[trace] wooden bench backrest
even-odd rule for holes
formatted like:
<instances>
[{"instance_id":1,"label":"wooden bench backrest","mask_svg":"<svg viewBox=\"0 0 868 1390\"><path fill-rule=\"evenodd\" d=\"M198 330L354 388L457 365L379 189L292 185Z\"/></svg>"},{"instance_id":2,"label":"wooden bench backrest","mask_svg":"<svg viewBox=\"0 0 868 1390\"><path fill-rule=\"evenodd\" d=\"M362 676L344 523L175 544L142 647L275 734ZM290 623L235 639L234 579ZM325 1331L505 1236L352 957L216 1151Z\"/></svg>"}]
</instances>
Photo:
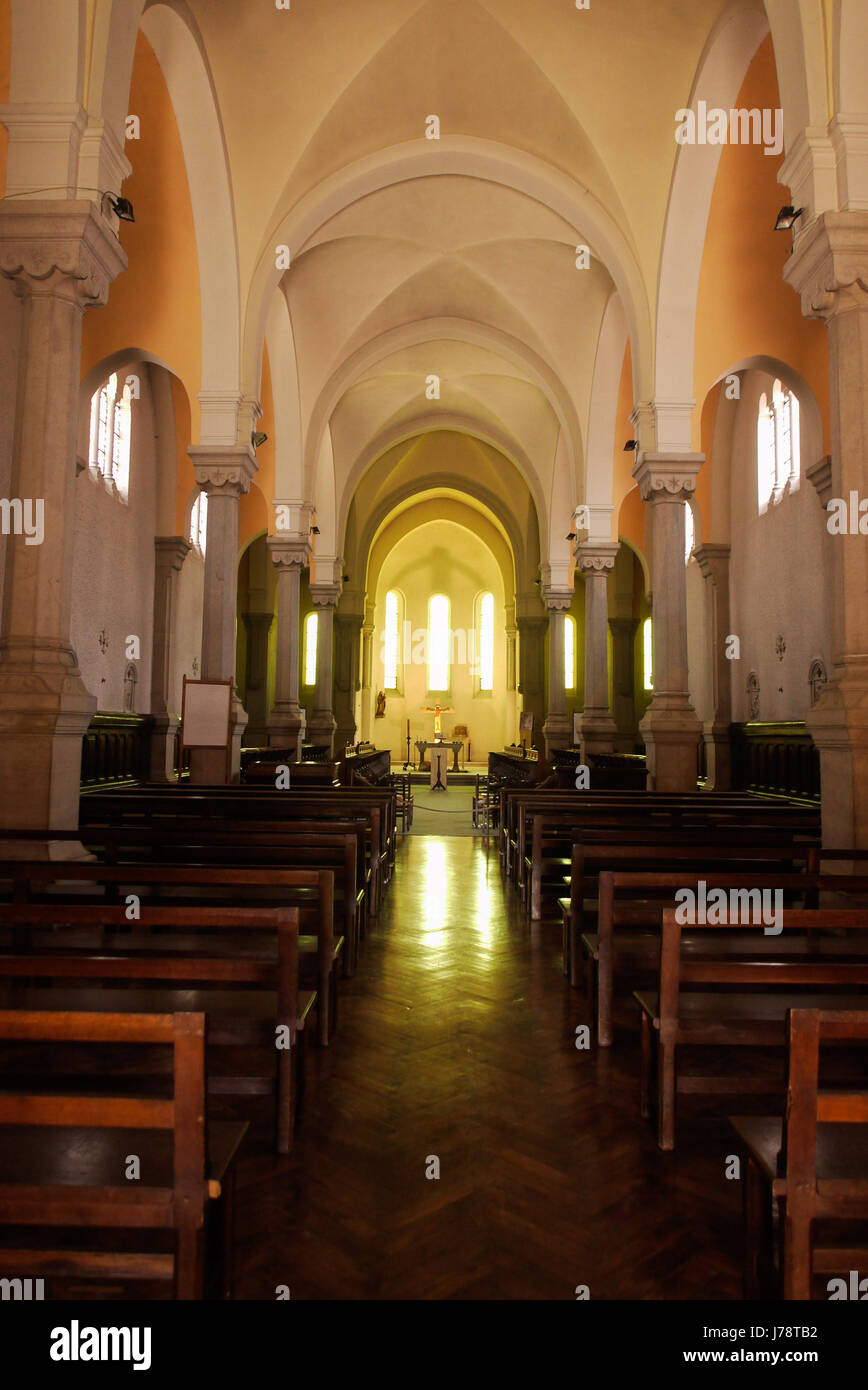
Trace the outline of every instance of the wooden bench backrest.
<instances>
[{"instance_id":1,"label":"wooden bench backrest","mask_svg":"<svg viewBox=\"0 0 868 1390\"><path fill-rule=\"evenodd\" d=\"M786 1220L784 1247L784 1298L810 1300L812 1291L811 1223L817 1218L864 1218L868 1213L868 1181L864 1179L817 1179L817 1124L868 1124L868 1091L822 1092L819 1088L819 1061L821 1045L826 1041L868 1043L868 1013L790 1009L787 1022L788 1050L786 1119L780 1167L785 1174Z\"/></svg>"},{"instance_id":2,"label":"wooden bench backrest","mask_svg":"<svg viewBox=\"0 0 868 1390\"><path fill-rule=\"evenodd\" d=\"M310 888L316 891L318 932L326 954L334 945L334 875L332 871L319 869L301 870L275 868L268 866L249 869L219 865L204 867L147 864L128 866L83 863L8 861L0 864L0 887L4 881L10 883L17 903L31 902L35 888L64 883L92 883L130 892L143 885L162 887L196 887L216 891L228 888L263 889L274 890L275 906L280 906L279 897L281 890L296 888Z\"/></svg>"},{"instance_id":3,"label":"wooden bench backrest","mask_svg":"<svg viewBox=\"0 0 868 1390\"><path fill-rule=\"evenodd\" d=\"M662 911L659 1005L661 1031L677 1026L679 994L681 983L760 985L773 988L785 985L846 985L852 988L868 984L868 959L847 962L829 958L822 961L796 957L774 963L772 968L762 959L703 956L681 957L682 932L746 930L746 926L762 933L763 926L740 922L714 923L680 923L680 909L668 908ZM779 923L784 932L838 932L844 930L868 931L868 909L783 909Z\"/></svg>"},{"instance_id":4,"label":"wooden bench backrest","mask_svg":"<svg viewBox=\"0 0 868 1390\"><path fill-rule=\"evenodd\" d=\"M205 1164L205 1016L201 1013L178 1013L171 1015L66 1013L0 1010L0 1041L51 1043L60 1046L81 1042L123 1046L134 1044L168 1044L173 1050L173 1099L151 1099L140 1096L95 1097L53 1094L46 1090L0 1094L0 1126L88 1127L172 1130L174 1183L171 1189L150 1187L146 1182L86 1187L12 1183L0 1183L0 1222L17 1226L176 1228L176 1249L174 1265L176 1297L190 1299L202 1296L202 1271L199 1243L207 1191ZM62 1259L67 1272L94 1273L92 1252L38 1250L32 1254L43 1266L53 1258Z\"/></svg>"}]
</instances>

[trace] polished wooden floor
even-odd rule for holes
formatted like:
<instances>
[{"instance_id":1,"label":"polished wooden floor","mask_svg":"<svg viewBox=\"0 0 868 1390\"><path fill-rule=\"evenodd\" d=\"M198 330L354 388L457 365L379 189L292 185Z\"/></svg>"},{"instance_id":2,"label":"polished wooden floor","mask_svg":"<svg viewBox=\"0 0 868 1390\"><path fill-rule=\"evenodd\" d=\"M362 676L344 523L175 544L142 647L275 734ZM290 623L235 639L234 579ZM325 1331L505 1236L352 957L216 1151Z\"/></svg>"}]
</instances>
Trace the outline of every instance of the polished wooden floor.
<instances>
[{"instance_id":1,"label":"polished wooden floor","mask_svg":"<svg viewBox=\"0 0 868 1390\"><path fill-rule=\"evenodd\" d=\"M378 922L368 936L357 977L342 983L340 1031L329 1050L311 1049L307 1110L290 1160L273 1159L265 1131L253 1138L238 1173L236 1229L236 1298L274 1299L276 1285L288 1285L292 1299L575 1299L577 1285L588 1285L592 1300L740 1298L740 1184L724 1178L725 1160L733 1145L725 1121L685 1111L674 1156L658 1153L650 1127L637 1114L637 1038L622 1027L614 1049L577 1051L574 1029L585 1020L584 996L570 991L560 970L558 928L545 922L532 930L500 876L495 841L413 836L399 848L396 875ZM440 1179L425 1178L431 1155L439 1158Z\"/></svg>"}]
</instances>

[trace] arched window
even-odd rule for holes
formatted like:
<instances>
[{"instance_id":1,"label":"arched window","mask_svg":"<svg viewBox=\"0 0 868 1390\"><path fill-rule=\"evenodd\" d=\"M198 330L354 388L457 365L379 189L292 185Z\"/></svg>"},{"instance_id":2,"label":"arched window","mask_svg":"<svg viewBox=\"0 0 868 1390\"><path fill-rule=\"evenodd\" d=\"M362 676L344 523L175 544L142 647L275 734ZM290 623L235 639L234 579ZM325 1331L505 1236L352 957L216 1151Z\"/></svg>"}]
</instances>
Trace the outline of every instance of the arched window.
<instances>
[{"instance_id":1,"label":"arched window","mask_svg":"<svg viewBox=\"0 0 868 1390\"><path fill-rule=\"evenodd\" d=\"M689 501L684 501L685 549L685 564L689 562L695 547L695 522L692 507Z\"/></svg>"},{"instance_id":2,"label":"arched window","mask_svg":"<svg viewBox=\"0 0 868 1390\"><path fill-rule=\"evenodd\" d=\"M303 665L304 675L303 679L305 687L315 687L317 676L317 651L318 629L318 615L315 610L307 615L304 625L304 656Z\"/></svg>"},{"instance_id":3,"label":"arched window","mask_svg":"<svg viewBox=\"0 0 868 1390\"><path fill-rule=\"evenodd\" d=\"M479 692L493 692L494 676L494 595L487 591L478 599L478 618L477 622L479 649Z\"/></svg>"},{"instance_id":4,"label":"arched window","mask_svg":"<svg viewBox=\"0 0 868 1390\"><path fill-rule=\"evenodd\" d=\"M398 592L391 590L386 593L385 604L385 617L383 639L383 663L384 667L383 690L388 691L397 691L399 684L400 618L400 604Z\"/></svg>"},{"instance_id":5,"label":"arched window","mask_svg":"<svg viewBox=\"0 0 868 1390\"><path fill-rule=\"evenodd\" d=\"M447 692L449 688L450 646L450 607L448 598L440 593L429 598L428 615L428 691L433 692Z\"/></svg>"},{"instance_id":6,"label":"arched window","mask_svg":"<svg viewBox=\"0 0 868 1390\"><path fill-rule=\"evenodd\" d=\"M653 654L651 617L644 619L642 632L643 640L643 686L646 691L653 690Z\"/></svg>"},{"instance_id":7,"label":"arched window","mask_svg":"<svg viewBox=\"0 0 868 1390\"><path fill-rule=\"evenodd\" d=\"M125 386L119 391L118 376L113 373L108 380L92 397L91 406L89 463L91 468L124 499L128 496L130 459L131 417L129 388Z\"/></svg>"},{"instance_id":8,"label":"arched window","mask_svg":"<svg viewBox=\"0 0 868 1390\"><path fill-rule=\"evenodd\" d=\"M576 626L575 619L567 613L564 620L564 683L566 691L574 691L576 687Z\"/></svg>"},{"instance_id":9,"label":"arched window","mask_svg":"<svg viewBox=\"0 0 868 1390\"><path fill-rule=\"evenodd\" d=\"M188 539L198 554L204 557L206 549L207 533L207 494L200 490L193 504L191 511Z\"/></svg>"},{"instance_id":10,"label":"arched window","mask_svg":"<svg viewBox=\"0 0 868 1390\"><path fill-rule=\"evenodd\" d=\"M799 400L778 378L774 382L770 403L765 392L760 396L757 425L757 471L758 507L762 513L770 503L779 501L787 489L792 490L798 485L800 470Z\"/></svg>"}]
</instances>

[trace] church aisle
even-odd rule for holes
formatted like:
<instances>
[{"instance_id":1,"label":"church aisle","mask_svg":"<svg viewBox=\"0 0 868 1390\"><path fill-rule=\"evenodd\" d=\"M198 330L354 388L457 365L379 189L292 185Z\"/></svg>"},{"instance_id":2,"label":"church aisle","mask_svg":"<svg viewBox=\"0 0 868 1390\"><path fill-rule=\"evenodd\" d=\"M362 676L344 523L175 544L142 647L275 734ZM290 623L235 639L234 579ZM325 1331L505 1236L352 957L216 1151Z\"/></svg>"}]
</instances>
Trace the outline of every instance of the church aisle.
<instances>
[{"instance_id":1,"label":"church aisle","mask_svg":"<svg viewBox=\"0 0 868 1390\"><path fill-rule=\"evenodd\" d=\"M575 1049L575 1029L584 1019L584 995L571 993L560 972L557 928L551 923L532 930L501 882L495 841L412 836L399 847L395 879L380 918L368 936L357 977L342 983L340 1031L328 1051L311 1049L306 1113L290 1160L277 1161L261 1142L239 1166L236 1219L236 1298L270 1300L284 1283L293 1299L575 1299L576 1285L589 1285L590 1298L740 1298L740 1184L724 1181L724 1157L731 1147L724 1121L687 1125L678 1154L662 1155L637 1112L638 1048L629 1037L604 1055ZM425 1178L436 1155L440 1179Z\"/></svg>"}]
</instances>

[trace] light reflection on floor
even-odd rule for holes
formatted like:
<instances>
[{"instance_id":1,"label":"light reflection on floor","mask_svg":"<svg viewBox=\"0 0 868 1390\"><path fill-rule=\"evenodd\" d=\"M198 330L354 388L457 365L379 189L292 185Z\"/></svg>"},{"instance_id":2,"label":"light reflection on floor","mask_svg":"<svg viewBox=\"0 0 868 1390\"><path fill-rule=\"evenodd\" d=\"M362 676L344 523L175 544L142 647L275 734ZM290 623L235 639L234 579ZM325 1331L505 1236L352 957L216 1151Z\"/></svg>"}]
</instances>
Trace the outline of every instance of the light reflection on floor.
<instances>
[{"instance_id":1,"label":"light reflection on floor","mask_svg":"<svg viewBox=\"0 0 868 1390\"><path fill-rule=\"evenodd\" d=\"M493 937L493 920L496 910L496 902L488 881L490 859L480 841L469 841L469 852L471 859L471 896L458 898L456 881L447 868L449 856L448 847L457 845L458 841L445 837L426 836L418 841L423 861L419 870L423 891L421 897L422 924L427 947L436 949L446 944L449 931L462 922L476 933L475 946L490 947ZM465 887L468 881L462 876Z\"/></svg>"}]
</instances>

